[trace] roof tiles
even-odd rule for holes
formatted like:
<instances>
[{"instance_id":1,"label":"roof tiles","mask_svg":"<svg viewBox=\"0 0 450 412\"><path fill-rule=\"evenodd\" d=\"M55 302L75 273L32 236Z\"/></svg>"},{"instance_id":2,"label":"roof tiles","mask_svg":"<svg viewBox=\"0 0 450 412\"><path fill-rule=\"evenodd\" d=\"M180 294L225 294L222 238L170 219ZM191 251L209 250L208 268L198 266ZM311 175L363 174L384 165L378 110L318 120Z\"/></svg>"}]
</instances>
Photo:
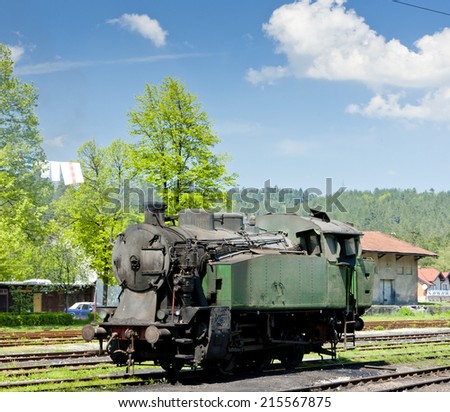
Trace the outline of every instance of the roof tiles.
<instances>
[{"instance_id":1,"label":"roof tiles","mask_svg":"<svg viewBox=\"0 0 450 412\"><path fill-rule=\"evenodd\" d=\"M424 281L424 283L433 284L433 283L439 275L441 272L438 270L434 268L419 268L418 271L418 275L419 279Z\"/></svg>"},{"instance_id":2,"label":"roof tiles","mask_svg":"<svg viewBox=\"0 0 450 412\"><path fill-rule=\"evenodd\" d=\"M437 254L422 248L418 247L389 235L387 235L377 231L364 231L361 242L363 252L374 252L388 254L388 253L402 255L412 255L421 257L430 256L436 257Z\"/></svg>"}]
</instances>

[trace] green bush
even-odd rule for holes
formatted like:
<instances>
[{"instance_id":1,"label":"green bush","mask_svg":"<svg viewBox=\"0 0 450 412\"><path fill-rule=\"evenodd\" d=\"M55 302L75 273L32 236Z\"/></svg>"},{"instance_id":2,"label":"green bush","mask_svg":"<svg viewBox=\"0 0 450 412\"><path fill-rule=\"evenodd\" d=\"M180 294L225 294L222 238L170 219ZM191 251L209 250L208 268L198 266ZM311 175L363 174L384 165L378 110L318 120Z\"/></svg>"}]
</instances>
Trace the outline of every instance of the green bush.
<instances>
[{"instance_id":1,"label":"green bush","mask_svg":"<svg viewBox=\"0 0 450 412\"><path fill-rule=\"evenodd\" d=\"M395 314L398 316L415 316L415 314L411 308L403 306L405 307L401 307L399 311Z\"/></svg>"},{"instance_id":2,"label":"green bush","mask_svg":"<svg viewBox=\"0 0 450 412\"><path fill-rule=\"evenodd\" d=\"M63 326L68 326L73 324L73 317L69 314L65 313L51 312L43 312L39 313L28 313L24 314L10 313L0 313L0 327L29 326L54 326L58 325Z\"/></svg>"}]
</instances>

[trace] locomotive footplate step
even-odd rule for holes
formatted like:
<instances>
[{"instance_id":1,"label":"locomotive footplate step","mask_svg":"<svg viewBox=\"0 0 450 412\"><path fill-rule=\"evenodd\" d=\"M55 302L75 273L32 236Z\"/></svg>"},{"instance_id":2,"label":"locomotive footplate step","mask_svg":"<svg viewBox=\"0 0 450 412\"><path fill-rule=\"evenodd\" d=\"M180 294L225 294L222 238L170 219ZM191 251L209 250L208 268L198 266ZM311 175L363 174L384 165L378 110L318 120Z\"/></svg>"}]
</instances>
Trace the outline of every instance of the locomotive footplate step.
<instances>
[{"instance_id":1,"label":"locomotive footplate step","mask_svg":"<svg viewBox=\"0 0 450 412\"><path fill-rule=\"evenodd\" d=\"M193 355L185 354L176 354L175 357L177 359L189 360L193 360L194 358L194 356Z\"/></svg>"},{"instance_id":2,"label":"locomotive footplate step","mask_svg":"<svg viewBox=\"0 0 450 412\"><path fill-rule=\"evenodd\" d=\"M193 342L193 340L188 338L179 338L174 340L175 343L186 344L192 344Z\"/></svg>"}]
</instances>

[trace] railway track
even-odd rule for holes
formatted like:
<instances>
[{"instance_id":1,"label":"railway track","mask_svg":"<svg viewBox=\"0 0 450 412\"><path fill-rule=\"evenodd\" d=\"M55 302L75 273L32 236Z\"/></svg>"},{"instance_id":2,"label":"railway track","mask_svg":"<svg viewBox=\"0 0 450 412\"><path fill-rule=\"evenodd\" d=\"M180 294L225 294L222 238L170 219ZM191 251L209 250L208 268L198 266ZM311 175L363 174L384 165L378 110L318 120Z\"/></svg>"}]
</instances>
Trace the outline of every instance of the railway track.
<instances>
[{"instance_id":1,"label":"railway track","mask_svg":"<svg viewBox=\"0 0 450 412\"><path fill-rule=\"evenodd\" d=\"M38 361L59 359L80 358L86 358L96 356L98 356L98 351L85 350L87 351L65 351L57 352L23 353L10 354L6 355L0 355L0 367L4 362L5 364L17 362L34 361Z\"/></svg>"},{"instance_id":2,"label":"railway track","mask_svg":"<svg viewBox=\"0 0 450 412\"><path fill-rule=\"evenodd\" d=\"M410 320L369 320L365 321L364 330L391 329L416 328L445 328L450 327L450 320L439 320L417 319L412 319Z\"/></svg>"},{"instance_id":3,"label":"railway track","mask_svg":"<svg viewBox=\"0 0 450 412\"><path fill-rule=\"evenodd\" d=\"M100 387L105 388L120 385L129 385L141 383L145 376L140 372L134 376L127 375L123 369L113 365L109 356L100 356L97 351L74 351L69 353L21 354L3 357L0 361L0 391L61 391L81 389L85 387ZM160 369L159 374L164 373ZM148 379L153 379L150 375Z\"/></svg>"},{"instance_id":4,"label":"railway track","mask_svg":"<svg viewBox=\"0 0 450 412\"><path fill-rule=\"evenodd\" d=\"M63 338L61 337L69 338L80 337L80 330L44 330L42 331L27 331L5 332L0 332L0 346L3 340L18 339L34 339L57 338Z\"/></svg>"},{"instance_id":5,"label":"railway track","mask_svg":"<svg viewBox=\"0 0 450 412\"><path fill-rule=\"evenodd\" d=\"M340 391L344 390L348 392L356 391L361 392L398 392L416 389L421 387L445 383L450 383L450 366L421 369L417 369L405 372L385 373L380 375L354 379L342 380L294 388L285 392L307 392Z\"/></svg>"},{"instance_id":6,"label":"railway track","mask_svg":"<svg viewBox=\"0 0 450 412\"><path fill-rule=\"evenodd\" d=\"M81 331L77 329L71 329L69 330L54 330L32 331L4 332L0 332L0 347L4 347L24 345L53 344L83 342L81 335ZM365 330L375 330L380 327L384 330L408 328L450 328L450 320L374 320L370 320L365 322Z\"/></svg>"},{"instance_id":7,"label":"railway track","mask_svg":"<svg viewBox=\"0 0 450 412\"><path fill-rule=\"evenodd\" d=\"M431 330L426 329L424 330L418 330L403 332L391 333L393 332L377 333L369 333L371 334L361 333L356 335L356 340L361 342L362 341L386 341L387 339L391 341L398 340L403 340L408 339L415 340L439 337L445 338L450 336L450 327L445 329Z\"/></svg>"},{"instance_id":8,"label":"railway track","mask_svg":"<svg viewBox=\"0 0 450 412\"><path fill-rule=\"evenodd\" d=\"M14 332L0 332L0 347L30 346L33 345L53 345L71 343L79 343L83 341L80 331L76 330L50 331L38 331L28 332L29 331Z\"/></svg>"},{"instance_id":9,"label":"railway track","mask_svg":"<svg viewBox=\"0 0 450 412\"><path fill-rule=\"evenodd\" d=\"M37 372L41 370L47 370L59 368L89 367L98 366L103 364L111 367L111 359L107 356L98 356L98 354L89 354L83 353L78 355L74 353L68 356L48 357L43 359L33 360L25 357L21 362L13 361L9 364L0 364L0 373L4 371L6 375L15 374L16 376L20 374L27 375L33 372Z\"/></svg>"},{"instance_id":10,"label":"railway track","mask_svg":"<svg viewBox=\"0 0 450 412\"><path fill-rule=\"evenodd\" d=\"M165 372L160 371L157 373L142 373L130 376L123 372L99 374L94 374L90 376L67 378L48 378L24 380L4 382L0 382L0 391L15 390L15 389L20 391L24 388L29 388L37 387L39 391L59 391L99 387L105 388L109 386L125 385L129 386L142 384L144 381L148 381L158 377L162 380L165 378Z\"/></svg>"},{"instance_id":11,"label":"railway track","mask_svg":"<svg viewBox=\"0 0 450 412\"><path fill-rule=\"evenodd\" d=\"M399 333L367 334L357 337L356 346L348 347L338 346L338 356L342 358L348 358L354 361L359 361L363 359L372 359L377 356L393 363L397 362L400 359L414 361L415 358L426 360L440 360L444 361L450 359L450 329L443 329L441 330L431 330L411 331Z\"/></svg>"},{"instance_id":12,"label":"railway track","mask_svg":"<svg viewBox=\"0 0 450 412\"><path fill-rule=\"evenodd\" d=\"M158 382L166 382L173 379L163 371L156 369L148 369L145 365L136 370L135 376L131 377L125 374L124 369L113 366L108 356L98 356L98 352L93 350L67 351L58 350L35 353L19 353L0 356L0 391L39 391L56 390L60 391L71 390L81 390L86 387L110 390L118 386L139 385ZM381 365L383 370L389 369L389 358L397 356L396 351L405 357L409 351L414 354L414 348L427 347L429 353L422 356L429 359L434 356L443 359L450 359L450 351L444 352L438 345L450 346L450 329L441 331L428 331L371 333L357 336L355 350L349 351L338 348L338 360L307 360L299 370L300 375L306 371L322 371L340 367L351 368L378 363L372 359L377 356L375 352L381 348L386 352L381 356L386 363ZM188 383L192 374L199 373L204 375L195 375L193 381L208 381L203 371L183 371L182 379ZM53 378L51 370L67 370L74 373L74 377ZM446 372L441 371L441 376L433 376L431 371L428 380L436 385L439 381L446 382ZM282 375L286 373L276 364L264 375L277 374ZM231 379L246 379L246 373L251 381L254 377L254 373L246 372L242 376L240 371L237 376ZM341 387L341 390L359 390L355 381L355 386ZM364 352L373 352L371 360L365 360ZM68 331L58 334L58 338L72 336ZM366 386L364 390L378 391L375 387ZM213 382L220 382L222 378L213 378ZM29 339L36 338L34 334L28 334ZM51 334L46 333L44 338L52 338Z\"/></svg>"},{"instance_id":13,"label":"railway track","mask_svg":"<svg viewBox=\"0 0 450 412\"><path fill-rule=\"evenodd\" d=\"M143 368L138 370L132 375L127 375L123 369L107 373L93 373L89 376L69 378L49 378L45 376L48 369L44 367L38 369L22 370L15 372L11 370L14 380L0 382L0 391L21 391L25 389L33 391L36 387L40 391L56 390L61 391L68 387L72 390L75 388L80 389L87 387L100 387L104 390L117 387L119 384L121 388L153 384L149 386L157 390L168 387L159 385L170 382L174 383L174 376L159 368ZM200 383L209 384L219 384L237 380L256 378L254 371L240 371L234 375L223 375L217 372L203 370L199 369L195 370L183 369L176 378L180 382L178 389L192 385L196 386ZM296 373L302 373L306 371L339 369L343 366L341 362L331 361L307 361L302 367L298 369ZM255 374L266 377L275 376L283 376L287 371L278 363L272 365L264 372L259 372ZM27 378L32 373L41 370L43 378ZM366 364L356 362L348 366L352 368L362 367ZM86 370L88 366L83 363L82 367Z\"/></svg>"},{"instance_id":14,"label":"railway track","mask_svg":"<svg viewBox=\"0 0 450 412\"><path fill-rule=\"evenodd\" d=\"M416 346L423 345L437 345L445 343L450 343L450 329L443 330L437 331L406 332L408 333L383 334L357 335L353 346L352 343L345 345L341 342L337 347L338 352L344 352L347 350L359 349L360 351L379 350L381 346L386 349L391 349L402 348L408 345L412 345Z\"/></svg>"}]
</instances>

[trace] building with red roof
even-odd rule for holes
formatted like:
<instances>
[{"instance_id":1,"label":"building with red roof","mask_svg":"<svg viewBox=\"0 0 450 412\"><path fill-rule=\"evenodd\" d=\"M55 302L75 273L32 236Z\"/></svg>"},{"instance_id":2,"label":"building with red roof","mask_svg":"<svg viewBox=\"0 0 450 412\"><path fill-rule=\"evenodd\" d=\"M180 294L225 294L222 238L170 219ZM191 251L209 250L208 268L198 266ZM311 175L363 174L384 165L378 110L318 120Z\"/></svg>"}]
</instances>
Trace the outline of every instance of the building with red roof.
<instances>
[{"instance_id":1,"label":"building with red roof","mask_svg":"<svg viewBox=\"0 0 450 412\"><path fill-rule=\"evenodd\" d=\"M450 301L450 285L449 272L441 272L437 269L433 268L418 268L418 298L419 302L435 302Z\"/></svg>"},{"instance_id":2,"label":"building with red roof","mask_svg":"<svg viewBox=\"0 0 450 412\"><path fill-rule=\"evenodd\" d=\"M396 237L375 231L364 231L361 241L363 256L374 260L376 266L373 293L373 304L384 305L412 305L417 304L418 298L417 292L419 279L418 272L418 260L425 257L437 257L437 254L396 238Z\"/></svg>"}]
</instances>

